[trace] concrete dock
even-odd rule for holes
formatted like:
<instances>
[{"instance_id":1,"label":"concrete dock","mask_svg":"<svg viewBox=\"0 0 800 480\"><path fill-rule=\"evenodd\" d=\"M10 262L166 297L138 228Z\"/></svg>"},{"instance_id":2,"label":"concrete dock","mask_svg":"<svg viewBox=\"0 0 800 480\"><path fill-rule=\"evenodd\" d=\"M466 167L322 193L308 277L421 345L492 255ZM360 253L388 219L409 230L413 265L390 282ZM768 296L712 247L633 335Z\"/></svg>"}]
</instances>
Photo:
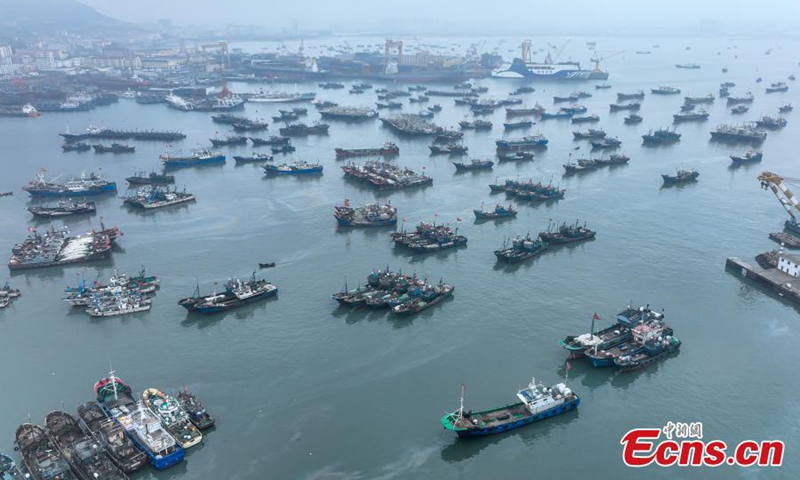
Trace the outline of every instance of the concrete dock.
<instances>
[{"instance_id":1,"label":"concrete dock","mask_svg":"<svg viewBox=\"0 0 800 480\"><path fill-rule=\"evenodd\" d=\"M800 304L800 278L793 277L775 268L771 269L765 269L758 266L753 266L737 257L729 257L726 262L726 268L734 272L738 273L742 276L762 283L770 287L780 295L796 303Z\"/></svg>"}]
</instances>

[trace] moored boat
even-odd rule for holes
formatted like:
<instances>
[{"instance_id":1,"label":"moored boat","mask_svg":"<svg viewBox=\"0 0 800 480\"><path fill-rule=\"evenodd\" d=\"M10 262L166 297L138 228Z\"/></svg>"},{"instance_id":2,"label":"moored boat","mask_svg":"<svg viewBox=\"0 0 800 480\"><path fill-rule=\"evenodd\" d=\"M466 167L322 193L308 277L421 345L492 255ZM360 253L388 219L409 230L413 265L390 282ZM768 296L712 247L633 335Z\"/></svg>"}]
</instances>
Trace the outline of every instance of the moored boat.
<instances>
[{"instance_id":1,"label":"moored boat","mask_svg":"<svg viewBox=\"0 0 800 480\"><path fill-rule=\"evenodd\" d=\"M220 294L215 291L212 295L204 296L199 294L199 284L193 296L182 299L177 303L191 313L212 314L226 311L275 296L279 289L271 283L263 279L256 280L254 273L251 279L247 281L230 279L225 285L225 291Z\"/></svg>"},{"instance_id":2,"label":"moored boat","mask_svg":"<svg viewBox=\"0 0 800 480\"><path fill-rule=\"evenodd\" d=\"M554 224L549 225L547 231L539 233L539 238L551 246L561 244L572 243L595 238L596 232L587 228L586 223L581 226L577 221L573 224L562 223L559 227Z\"/></svg>"},{"instance_id":3,"label":"moored boat","mask_svg":"<svg viewBox=\"0 0 800 480\"><path fill-rule=\"evenodd\" d=\"M454 412L446 414L441 420L443 427L447 430L455 432L459 437L478 436L497 434L562 414L575 409L580 403L580 397L563 383L559 383L550 387L538 382L533 378L527 387L518 391L517 396L520 402L499 408L474 412L470 410L464 412L463 399L463 388L460 408Z\"/></svg>"},{"instance_id":4,"label":"moored boat","mask_svg":"<svg viewBox=\"0 0 800 480\"><path fill-rule=\"evenodd\" d=\"M177 399L181 407L187 414L190 421L200 430L204 430L212 427L215 423L215 419L208 413L203 405L189 389L185 387L184 389L177 394Z\"/></svg>"},{"instance_id":5,"label":"moored boat","mask_svg":"<svg viewBox=\"0 0 800 480\"><path fill-rule=\"evenodd\" d=\"M274 165L270 164L262 166L267 175L293 175L316 174L321 174L323 171L323 166L317 162L313 164L305 161L300 161L290 164L286 164Z\"/></svg>"},{"instance_id":6,"label":"moored boat","mask_svg":"<svg viewBox=\"0 0 800 480\"><path fill-rule=\"evenodd\" d=\"M534 238L528 234L525 236L517 236L511 239L511 245L504 243L504 248L493 251L499 261L504 261L510 263L520 262L531 258L540 254L548 248L548 244L541 240Z\"/></svg>"},{"instance_id":7,"label":"moored boat","mask_svg":"<svg viewBox=\"0 0 800 480\"><path fill-rule=\"evenodd\" d=\"M68 216L84 214L92 214L96 212L96 207L95 202L91 202L84 200L80 201L62 200L55 206L34 206L28 207L28 211L36 218L42 218L46 219L57 218Z\"/></svg>"},{"instance_id":8,"label":"moored boat","mask_svg":"<svg viewBox=\"0 0 800 480\"><path fill-rule=\"evenodd\" d=\"M19 452L25 472L35 480L79 480L73 472L69 464L46 431L41 426L25 422L16 429L14 442L15 450Z\"/></svg>"},{"instance_id":9,"label":"moored boat","mask_svg":"<svg viewBox=\"0 0 800 480\"><path fill-rule=\"evenodd\" d=\"M699 176L699 171L692 169L687 170L683 169L679 169L676 174L677 175L662 174L663 184L667 185L690 182L695 181Z\"/></svg>"},{"instance_id":10,"label":"moored boat","mask_svg":"<svg viewBox=\"0 0 800 480\"><path fill-rule=\"evenodd\" d=\"M47 414L45 421L49 433L63 456L82 480L127 480L128 478L111 459L99 441L90 434L81 429L76 419L68 413L61 411L54 411Z\"/></svg>"},{"instance_id":11,"label":"moored boat","mask_svg":"<svg viewBox=\"0 0 800 480\"><path fill-rule=\"evenodd\" d=\"M482 204L480 210L473 210L474 215L477 220L501 219L504 218L513 218L517 216L518 211L514 209L510 204L505 208L498 203L493 211L484 211Z\"/></svg>"},{"instance_id":12,"label":"moored boat","mask_svg":"<svg viewBox=\"0 0 800 480\"><path fill-rule=\"evenodd\" d=\"M124 431L123 427L107 416L98 403L92 401L80 405L77 411L81 428L98 440L109 455L111 460L125 473L131 473L144 467L147 462L147 457L144 452L138 449Z\"/></svg>"},{"instance_id":13,"label":"moored boat","mask_svg":"<svg viewBox=\"0 0 800 480\"><path fill-rule=\"evenodd\" d=\"M182 448L187 449L199 444L203 440L203 435L194 425L190 420L188 415L183 409L177 399L164 393L158 389L152 388L143 390L142 397L143 404L158 417L162 424L176 440Z\"/></svg>"},{"instance_id":14,"label":"moored boat","mask_svg":"<svg viewBox=\"0 0 800 480\"><path fill-rule=\"evenodd\" d=\"M131 388L115 376L113 370L108 377L102 379L95 383L94 388L98 402L109 416L121 425L129 437L139 449L145 452L154 468L158 470L164 470L183 461L185 455L185 451L161 424L157 417L145 406L133 400Z\"/></svg>"},{"instance_id":15,"label":"moored boat","mask_svg":"<svg viewBox=\"0 0 800 480\"><path fill-rule=\"evenodd\" d=\"M393 207L388 203L381 205L374 203L368 203L363 206L355 207L350 206L349 200L345 199L344 206L334 206L334 214L339 226L346 227L380 227L393 226L397 224L397 209Z\"/></svg>"}]
</instances>

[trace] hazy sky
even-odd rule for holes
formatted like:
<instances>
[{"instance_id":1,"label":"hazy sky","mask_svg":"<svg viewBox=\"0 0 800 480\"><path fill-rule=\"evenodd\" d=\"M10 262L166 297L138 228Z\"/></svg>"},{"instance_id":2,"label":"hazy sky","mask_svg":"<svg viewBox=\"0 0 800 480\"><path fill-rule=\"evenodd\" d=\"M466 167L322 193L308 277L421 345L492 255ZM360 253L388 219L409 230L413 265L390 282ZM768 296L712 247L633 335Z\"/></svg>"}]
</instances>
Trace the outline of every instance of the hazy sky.
<instances>
[{"instance_id":1,"label":"hazy sky","mask_svg":"<svg viewBox=\"0 0 800 480\"><path fill-rule=\"evenodd\" d=\"M386 27L403 28L429 28L439 26L448 32L503 33L503 29L530 31L530 35L541 29L570 26L591 27L596 32L620 28L647 30L646 26L683 28L696 26L700 20L710 19L717 24L745 27L751 22L760 26L773 26L800 30L800 0L675 0L661 1L639 0L483 0L402 0L397 2L350 0L307 0L295 1L273 0L78 0L112 17L135 22L152 21L159 18L168 18L179 25L222 25L231 24L289 27L296 18L301 29L334 29L338 31L379 30Z\"/></svg>"}]
</instances>

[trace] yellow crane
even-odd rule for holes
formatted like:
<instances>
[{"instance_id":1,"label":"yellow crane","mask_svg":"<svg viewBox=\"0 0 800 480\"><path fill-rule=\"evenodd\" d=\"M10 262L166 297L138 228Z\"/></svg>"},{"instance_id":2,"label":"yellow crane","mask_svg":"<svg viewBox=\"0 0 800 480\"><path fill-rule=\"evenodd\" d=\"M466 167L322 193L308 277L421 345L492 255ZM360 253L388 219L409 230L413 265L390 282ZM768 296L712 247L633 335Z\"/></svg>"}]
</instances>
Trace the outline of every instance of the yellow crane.
<instances>
[{"instance_id":1,"label":"yellow crane","mask_svg":"<svg viewBox=\"0 0 800 480\"><path fill-rule=\"evenodd\" d=\"M765 171L760 174L757 178L760 182L762 189L770 189L790 216L790 219L785 222L785 228L790 231L796 234L800 234L800 223L799 225L794 211L800 211L800 203L791 190L788 185L793 185L800 186L800 179L796 178L784 177L776 173Z\"/></svg>"}]
</instances>

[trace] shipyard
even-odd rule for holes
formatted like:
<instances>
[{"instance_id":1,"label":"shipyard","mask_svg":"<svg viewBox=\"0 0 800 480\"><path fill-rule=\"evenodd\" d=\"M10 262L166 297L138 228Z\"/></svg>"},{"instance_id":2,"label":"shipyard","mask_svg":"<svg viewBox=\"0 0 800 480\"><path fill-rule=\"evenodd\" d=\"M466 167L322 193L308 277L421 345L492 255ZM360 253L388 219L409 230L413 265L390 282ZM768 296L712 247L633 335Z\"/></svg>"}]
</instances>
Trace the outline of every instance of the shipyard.
<instances>
[{"instance_id":1,"label":"shipyard","mask_svg":"<svg viewBox=\"0 0 800 480\"><path fill-rule=\"evenodd\" d=\"M333 9L314 0L309 5L133 0L9 0L0 31L0 133L4 150L0 194L0 247L6 254L5 276L0 282L0 353L8 394L0 420L0 476L10 480L163 478L427 479L543 476L612 478L701 476L708 479L790 477L800 464L791 443L791 409L754 409L766 399L785 408L800 394L789 369L800 359L791 342L800 332L800 182L794 140L800 43L792 33L800 10L768 3L744 10L717 2L673 6L654 16L630 0L607 4L519 5L430 4L363 5L347 0ZM702 422L705 441L744 442L785 441L783 466L629 468L621 439L631 430L663 427L673 422Z\"/></svg>"}]
</instances>

